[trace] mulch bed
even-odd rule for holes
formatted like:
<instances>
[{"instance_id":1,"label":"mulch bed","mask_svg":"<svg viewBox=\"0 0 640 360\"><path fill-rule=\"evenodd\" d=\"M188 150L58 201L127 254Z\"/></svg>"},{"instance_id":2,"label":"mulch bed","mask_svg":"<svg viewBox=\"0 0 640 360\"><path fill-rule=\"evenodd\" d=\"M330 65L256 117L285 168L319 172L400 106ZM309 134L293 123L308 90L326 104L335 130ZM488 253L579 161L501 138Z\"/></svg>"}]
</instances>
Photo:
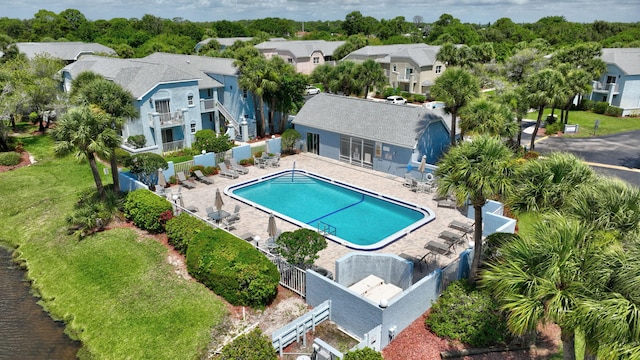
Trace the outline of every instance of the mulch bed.
<instances>
[{"instance_id":1,"label":"mulch bed","mask_svg":"<svg viewBox=\"0 0 640 360\"><path fill-rule=\"evenodd\" d=\"M4 166L0 165L0 172L3 172L12 170L26 166L30 165L31 164L30 157L28 152L25 151L21 153L21 161L19 164L12 166Z\"/></svg>"},{"instance_id":2,"label":"mulch bed","mask_svg":"<svg viewBox=\"0 0 640 360\"><path fill-rule=\"evenodd\" d=\"M465 348L463 344L438 337L426 328L424 322L428 312L426 312L398 335L382 352L385 360L421 359L426 360L441 360L440 353L444 351L461 350ZM560 341L560 332L556 325L549 324L538 327L538 337L535 349L504 352L493 352L477 355L460 357L457 359L468 360L543 360L548 359L557 352Z\"/></svg>"}]
</instances>

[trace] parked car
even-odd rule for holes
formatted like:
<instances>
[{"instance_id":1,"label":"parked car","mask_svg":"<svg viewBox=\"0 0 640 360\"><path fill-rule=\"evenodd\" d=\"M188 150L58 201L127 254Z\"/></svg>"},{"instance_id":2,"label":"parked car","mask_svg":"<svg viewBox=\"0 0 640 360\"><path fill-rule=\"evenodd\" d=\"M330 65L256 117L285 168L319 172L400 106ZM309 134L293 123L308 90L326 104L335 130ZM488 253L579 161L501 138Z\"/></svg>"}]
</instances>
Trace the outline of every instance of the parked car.
<instances>
[{"instance_id":1,"label":"parked car","mask_svg":"<svg viewBox=\"0 0 640 360\"><path fill-rule=\"evenodd\" d=\"M312 86L307 86L305 90L305 95L315 95L320 93L320 89L316 87Z\"/></svg>"},{"instance_id":2,"label":"parked car","mask_svg":"<svg viewBox=\"0 0 640 360\"><path fill-rule=\"evenodd\" d=\"M388 103L399 104L406 104L406 99L405 99L401 96L396 95L392 95L387 97L386 100Z\"/></svg>"}]
</instances>

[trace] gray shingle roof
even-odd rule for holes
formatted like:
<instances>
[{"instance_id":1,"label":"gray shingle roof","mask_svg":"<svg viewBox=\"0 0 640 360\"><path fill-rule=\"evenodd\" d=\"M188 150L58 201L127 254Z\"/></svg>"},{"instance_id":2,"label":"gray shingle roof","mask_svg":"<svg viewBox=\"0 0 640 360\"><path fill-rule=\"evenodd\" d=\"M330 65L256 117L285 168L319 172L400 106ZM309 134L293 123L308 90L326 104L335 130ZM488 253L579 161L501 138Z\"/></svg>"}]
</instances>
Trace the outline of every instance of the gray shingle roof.
<instances>
[{"instance_id":1,"label":"gray shingle roof","mask_svg":"<svg viewBox=\"0 0 640 360\"><path fill-rule=\"evenodd\" d=\"M353 52L346 56L343 60L348 60L352 57L362 57L379 58L378 62L384 63L388 63L392 61L396 58L405 58L410 59L420 67L424 66L433 65L436 61L436 56L441 46L433 46L425 44L391 44L393 45L366 46Z\"/></svg>"},{"instance_id":2,"label":"gray shingle roof","mask_svg":"<svg viewBox=\"0 0 640 360\"><path fill-rule=\"evenodd\" d=\"M234 59L222 58L216 58L205 56L173 54L156 52L142 59L150 62L169 65L200 78L199 88L203 89L223 86L222 84L206 75L207 74L218 74L236 76L238 75L238 69L233 65Z\"/></svg>"},{"instance_id":3,"label":"gray shingle roof","mask_svg":"<svg viewBox=\"0 0 640 360\"><path fill-rule=\"evenodd\" d=\"M287 51L293 54L297 58L309 57L314 51L321 51L326 56L332 56L334 51L346 42L344 41L307 40L281 41L275 41L271 40L255 45L258 50L266 50Z\"/></svg>"},{"instance_id":4,"label":"gray shingle roof","mask_svg":"<svg viewBox=\"0 0 640 360\"><path fill-rule=\"evenodd\" d=\"M53 57L67 61L76 61L80 55L89 54L102 53L112 55L116 55L114 50L106 46L95 43L71 42L18 42L16 44L20 52L25 54L30 59L35 57L36 55L46 53Z\"/></svg>"},{"instance_id":5,"label":"gray shingle roof","mask_svg":"<svg viewBox=\"0 0 640 360\"><path fill-rule=\"evenodd\" d=\"M417 139L428 124L435 121L443 121L446 127L450 128L450 116L444 114L442 109L428 109L421 107L406 105L398 105L344 96L321 93L309 99L301 109L292 122L296 125L301 125L332 132L381 142L412 149Z\"/></svg>"},{"instance_id":6,"label":"gray shingle roof","mask_svg":"<svg viewBox=\"0 0 640 360\"><path fill-rule=\"evenodd\" d=\"M640 48L604 48L602 51L602 60L608 63L615 64L627 75L640 75Z\"/></svg>"},{"instance_id":7,"label":"gray shingle roof","mask_svg":"<svg viewBox=\"0 0 640 360\"><path fill-rule=\"evenodd\" d=\"M169 83L183 81L196 81L198 78L189 73L181 71L173 66L145 61L142 59L125 59L113 58L89 55L90 56L84 56L77 61L66 66L63 70L69 72L73 78L83 71L92 71L101 75L108 79L117 83L127 90L129 90L136 99L142 98L145 94L156 86L161 83Z\"/></svg>"}]
</instances>

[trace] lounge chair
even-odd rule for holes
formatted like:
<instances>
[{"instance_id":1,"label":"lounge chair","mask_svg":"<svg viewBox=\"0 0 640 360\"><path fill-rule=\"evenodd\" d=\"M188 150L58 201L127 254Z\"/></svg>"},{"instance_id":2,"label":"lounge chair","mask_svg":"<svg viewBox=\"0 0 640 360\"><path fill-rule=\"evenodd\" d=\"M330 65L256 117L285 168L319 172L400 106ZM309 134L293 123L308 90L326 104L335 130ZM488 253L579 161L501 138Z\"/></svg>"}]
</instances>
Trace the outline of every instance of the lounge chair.
<instances>
[{"instance_id":1,"label":"lounge chair","mask_svg":"<svg viewBox=\"0 0 640 360\"><path fill-rule=\"evenodd\" d=\"M226 161L228 161L227 167L242 175L246 174L250 171L248 169L239 165L234 158L232 158Z\"/></svg>"},{"instance_id":2,"label":"lounge chair","mask_svg":"<svg viewBox=\"0 0 640 360\"><path fill-rule=\"evenodd\" d=\"M195 169L194 174L197 180L206 184L211 185L209 184L214 184L214 181L208 177L203 174L201 170L196 170Z\"/></svg>"},{"instance_id":3,"label":"lounge chair","mask_svg":"<svg viewBox=\"0 0 640 360\"><path fill-rule=\"evenodd\" d=\"M239 177L238 173L234 171L229 169L226 165L225 162L222 162L218 164L218 165L220 169L220 175L223 176L230 178L235 179Z\"/></svg>"},{"instance_id":4,"label":"lounge chair","mask_svg":"<svg viewBox=\"0 0 640 360\"><path fill-rule=\"evenodd\" d=\"M176 175L178 179L178 182L183 186L189 189L195 188L196 186L197 185L193 182L187 179L184 173L182 172L176 172Z\"/></svg>"},{"instance_id":5,"label":"lounge chair","mask_svg":"<svg viewBox=\"0 0 640 360\"><path fill-rule=\"evenodd\" d=\"M412 173L406 173L405 176L403 186L411 188L412 186L412 182L413 178L411 174Z\"/></svg>"}]
</instances>

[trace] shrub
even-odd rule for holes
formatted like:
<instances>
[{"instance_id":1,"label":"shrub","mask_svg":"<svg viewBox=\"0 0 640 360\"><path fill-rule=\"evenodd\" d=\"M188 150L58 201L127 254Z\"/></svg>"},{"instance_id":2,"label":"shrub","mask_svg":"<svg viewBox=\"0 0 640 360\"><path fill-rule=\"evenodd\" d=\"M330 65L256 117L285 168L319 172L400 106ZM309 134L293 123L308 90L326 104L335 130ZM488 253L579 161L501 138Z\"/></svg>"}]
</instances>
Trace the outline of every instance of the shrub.
<instances>
[{"instance_id":1,"label":"shrub","mask_svg":"<svg viewBox=\"0 0 640 360\"><path fill-rule=\"evenodd\" d=\"M127 194L124 206L124 211L126 218L132 221L139 228L154 233L159 233L164 231L164 227L160 219L163 213L168 210L172 211L172 204L167 200L156 195L150 191L145 189L138 189Z\"/></svg>"},{"instance_id":2,"label":"shrub","mask_svg":"<svg viewBox=\"0 0 640 360\"><path fill-rule=\"evenodd\" d=\"M218 167L212 166L208 166L204 168L203 173L203 174L208 176L218 174L219 170Z\"/></svg>"},{"instance_id":3,"label":"shrub","mask_svg":"<svg viewBox=\"0 0 640 360\"><path fill-rule=\"evenodd\" d=\"M417 102L424 103L426 100L426 96L421 94L413 94L414 101Z\"/></svg>"},{"instance_id":4,"label":"shrub","mask_svg":"<svg viewBox=\"0 0 640 360\"><path fill-rule=\"evenodd\" d=\"M598 114L604 114L607 109L609 106L610 105L606 102L602 101L603 102L596 102L593 107L593 112L597 113Z\"/></svg>"},{"instance_id":5,"label":"shrub","mask_svg":"<svg viewBox=\"0 0 640 360\"><path fill-rule=\"evenodd\" d=\"M608 106L605 112L605 115L617 117L621 117L622 115L623 109L621 108L616 107L612 106Z\"/></svg>"},{"instance_id":6,"label":"shrub","mask_svg":"<svg viewBox=\"0 0 640 360\"><path fill-rule=\"evenodd\" d=\"M278 358L277 354L270 340L265 336L264 336L259 328L256 328L248 333L240 336L224 347L221 352L220 360L241 360L246 359L269 360L277 360Z\"/></svg>"},{"instance_id":7,"label":"shrub","mask_svg":"<svg viewBox=\"0 0 640 360\"><path fill-rule=\"evenodd\" d=\"M545 127L545 134L547 135L551 135L556 134L559 132L563 131L564 127L564 125L560 122L555 121L557 122L555 122L551 124L547 124Z\"/></svg>"},{"instance_id":8,"label":"shrub","mask_svg":"<svg viewBox=\"0 0 640 360\"><path fill-rule=\"evenodd\" d=\"M596 103L592 100L586 99L583 98L578 107L579 110L585 110L585 111L589 110L593 110L594 103Z\"/></svg>"},{"instance_id":9,"label":"shrub","mask_svg":"<svg viewBox=\"0 0 640 360\"><path fill-rule=\"evenodd\" d=\"M459 280L450 285L433 305L430 313L425 320L425 325L432 331L439 336L457 340L475 347L482 347L505 342L508 332L505 318L499 313L497 304L487 292L474 289L464 280Z\"/></svg>"},{"instance_id":10,"label":"shrub","mask_svg":"<svg viewBox=\"0 0 640 360\"><path fill-rule=\"evenodd\" d=\"M400 91L399 89L390 87L388 87L384 89L382 96L385 98L392 95L399 95Z\"/></svg>"},{"instance_id":11,"label":"shrub","mask_svg":"<svg viewBox=\"0 0 640 360\"><path fill-rule=\"evenodd\" d=\"M343 360L384 360L383 356L378 352L368 347L351 351L344 354Z\"/></svg>"},{"instance_id":12,"label":"shrub","mask_svg":"<svg viewBox=\"0 0 640 360\"><path fill-rule=\"evenodd\" d=\"M254 158L260 158L262 155L263 151L256 151L254 154Z\"/></svg>"},{"instance_id":13,"label":"shrub","mask_svg":"<svg viewBox=\"0 0 640 360\"><path fill-rule=\"evenodd\" d=\"M539 158L539 153L535 151L528 151L524 154L523 158L528 160L532 159L536 159Z\"/></svg>"},{"instance_id":14,"label":"shrub","mask_svg":"<svg viewBox=\"0 0 640 360\"><path fill-rule=\"evenodd\" d=\"M21 161L21 154L11 151L13 152L8 152L0 153L0 165L5 166L11 166L18 165Z\"/></svg>"},{"instance_id":15,"label":"shrub","mask_svg":"<svg viewBox=\"0 0 640 360\"><path fill-rule=\"evenodd\" d=\"M137 176L138 180L149 186L153 185L159 169L167 169L168 165L165 159L160 155L153 153L141 153L131 157L128 165L131 173Z\"/></svg>"},{"instance_id":16,"label":"shrub","mask_svg":"<svg viewBox=\"0 0 640 360\"><path fill-rule=\"evenodd\" d=\"M186 213L183 213L169 220L166 224L166 233L168 238L168 242L181 254L186 254L189 242L201 231L207 228L207 225L197 218Z\"/></svg>"},{"instance_id":17,"label":"shrub","mask_svg":"<svg viewBox=\"0 0 640 360\"><path fill-rule=\"evenodd\" d=\"M192 276L233 305L246 305L259 308L263 307L270 303L276 297L279 278L279 273L275 265L249 243L219 229L213 229L208 227L199 232L189 244L187 251L187 269Z\"/></svg>"},{"instance_id":18,"label":"shrub","mask_svg":"<svg viewBox=\"0 0 640 360\"><path fill-rule=\"evenodd\" d=\"M304 268L309 268L319 256L318 253L327 247L327 241L322 235L317 232L310 229L301 228L292 232L284 232L277 238L276 242L279 246L277 251L283 256L288 263Z\"/></svg>"},{"instance_id":19,"label":"shrub","mask_svg":"<svg viewBox=\"0 0 640 360\"><path fill-rule=\"evenodd\" d=\"M81 192L78 197L79 198L73 210L66 218L67 223L69 226L69 234L74 234L80 239L95 232L103 229L111 220L122 204L121 198L114 192L112 187L105 187L105 194L104 198L99 195L96 189L93 187Z\"/></svg>"},{"instance_id":20,"label":"shrub","mask_svg":"<svg viewBox=\"0 0 640 360\"><path fill-rule=\"evenodd\" d=\"M295 144L301 137L300 133L294 129L288 129L286 130L285 130L281 137L282 145L286 152L292 153L294 149Z\"/></svg>"},{"instance_id":21,"label":"shrub","mask_svg":"<svg viewBox=\"0 0 640 360\"><path fill-rule=\"evenodd\" d=\"M249 165L253 165L255 161L256 160L252 157L247 159L242 159L237 163L240 165L244 166Z\"/></svg>"},{"instance_id":22,"label":"shrub","mask_svg":"<svg viewBox=\"0 0 640 360\"><path fill-rule=\"evenodd\" d=\"M128 164L130 164L131 155L126 151L120 148L116 148L115 151L116 159L119 166L123 166L124 167L128 166Z\"/></svg>"},{"instance_id":23,"label":"shrub","mask_svg":"<svg viewBox=\"0 0 640 360\"><path fill-rule=\"evenodd\" d=\"M208 152L213 152L217 154L225 152L233 147L233 142L228 135L224 134L217 135L213 130L209 129L204 129L196 132L194 136L195 137L195 141L193 145L194 149L200 152L204 150Z\"/></svg>"},{"instance_id":24,"label":"shrub","mask_svg":"<svg viewBox=\"0 0 640 360\"><path fill-rule=\"evenodd\" d=\"M127 139L127 143L131 144L134 148L138 149L139 148L143 148L146 144L146 139L144 135L140 134L141 135L137 135L129 136Z\"/></svg>"}]
</instances>

